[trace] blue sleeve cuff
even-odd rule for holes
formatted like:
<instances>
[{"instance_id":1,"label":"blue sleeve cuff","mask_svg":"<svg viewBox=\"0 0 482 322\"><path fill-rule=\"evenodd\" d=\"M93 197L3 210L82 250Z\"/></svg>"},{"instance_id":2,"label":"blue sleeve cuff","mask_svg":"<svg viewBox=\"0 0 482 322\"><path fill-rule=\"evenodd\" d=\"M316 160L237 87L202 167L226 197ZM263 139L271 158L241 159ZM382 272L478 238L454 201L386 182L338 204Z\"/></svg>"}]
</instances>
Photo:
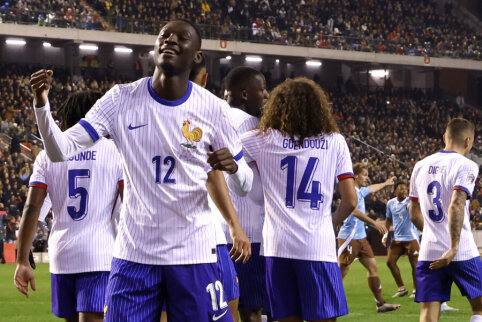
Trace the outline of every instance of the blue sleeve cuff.
<instances>
[{"instance_id":1,"label":"blue sleeve cuff","mask_svg":"<svg viewBox=\"0 0 482 322\"><path fill-rule=\"evenodd\" d=\"M98 140L99 140L99 136L95 129L93 128L91 124L83 119L78 122L78 124L80 124L85 129L92 139L94 143L95 142Z\"/></svg>"},{"instance_id":2,"label":"blue sleeve cuff","mask_svg":"<svg viewBox=\"0 0 482 322\"><path fill-rule=\"evenodd\" d=\"M457 190L461 190L466 192L469 198L470 196L471 198L471 192L465 187L458 185L457 185L452 189Z\"/></svg>"},{"instance_id":3,"label":"blue sleeve cuff","mask_svg":"<svg viewBox=\"0 0 482 322\"><path fill-rule=\"evenodd\" d=\"M243 150L241 150L238 154L233 157L235 161L239 161L243 156Z\"/></svg>"}]
</instances>

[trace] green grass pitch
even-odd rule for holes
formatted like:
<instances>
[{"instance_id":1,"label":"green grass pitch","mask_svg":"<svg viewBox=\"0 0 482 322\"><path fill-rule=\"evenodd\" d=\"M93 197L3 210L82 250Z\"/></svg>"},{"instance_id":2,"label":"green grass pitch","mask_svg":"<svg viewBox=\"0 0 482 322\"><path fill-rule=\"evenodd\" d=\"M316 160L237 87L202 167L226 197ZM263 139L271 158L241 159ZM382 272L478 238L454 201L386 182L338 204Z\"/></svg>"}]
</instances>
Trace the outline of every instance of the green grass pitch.
<instances>
[{"instance_id":1,"label":"green grass pitch","mask_svg":"<svg viewBox=\"0 0 482 322\"><path fill-rule=\"evenodd\" d=\"M369 290L366 277L366 271L358 261L354 262L344 282L349 307L350 315L337 319L341 321L368 321L372 322L379 321L418 321L419 305L407 297L392 299L391 296L396 292L397 288L389 270L385 265L386 257L377 258L378 267L383 289L383 294L388 302L403 304L398 311L381 314L376 313L374 300ZM15 264L0 265L0 322L43 321L61 321L52 315L50 308L50 278L47 264L39 264L34 272L37 288L36 292L30 292L30 298L28 299L17 291L13 283L13 277L15 269ZM442 312L440 321L469 321L471 314L469 303L460 293L454 284L452 291L452 298L449 304L461 310L457 312ZM404 281L410 292L412 289L411 274L407 257L403 257L398 261Z\"/></svg>"}]
</instances>

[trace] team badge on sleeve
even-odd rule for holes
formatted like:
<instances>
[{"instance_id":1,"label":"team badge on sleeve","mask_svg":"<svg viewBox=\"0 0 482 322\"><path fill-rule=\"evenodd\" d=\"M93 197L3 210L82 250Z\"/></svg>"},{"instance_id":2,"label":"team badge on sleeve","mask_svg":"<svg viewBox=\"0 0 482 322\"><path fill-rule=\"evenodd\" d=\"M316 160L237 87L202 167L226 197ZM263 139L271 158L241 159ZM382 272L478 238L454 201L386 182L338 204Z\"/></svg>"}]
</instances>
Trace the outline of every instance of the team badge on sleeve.
<instances>
[{"instance_id":1,"label":"team badge on sleeve","mask_svg":"<svg viewBox=\"0 0 482 322\"><path fill-rule=\"evenodd\" d=\"M467 179L467 180L471 185L475 180L475 176L472 174L468 174Z\"/></svg>"}]
</instances>

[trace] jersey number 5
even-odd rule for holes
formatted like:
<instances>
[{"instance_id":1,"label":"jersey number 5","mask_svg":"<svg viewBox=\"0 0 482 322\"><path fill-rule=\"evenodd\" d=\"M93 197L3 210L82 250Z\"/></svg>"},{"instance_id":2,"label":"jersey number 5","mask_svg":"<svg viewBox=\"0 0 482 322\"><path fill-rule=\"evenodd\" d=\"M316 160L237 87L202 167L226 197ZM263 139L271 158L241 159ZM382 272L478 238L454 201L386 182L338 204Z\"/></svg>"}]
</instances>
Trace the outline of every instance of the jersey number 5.
<instances>
[{"instance_id":1,"label":"jersey number 5","mask_svg":"<svg viewBox=\"0 0 482 322\"><path fill-rule=\"evenodd\" d=\"M428 210L429 218L435 222L442 222L444 219L445 215L442 208L441 199L441 186L440 182L436 181L432 181L428 186L427 190L427 194L430 195L434 195L432 202L436 209L436 211L433 209ZM436 190L434 194L434 189Z\"/></svg>"},{"instance_id":2,"label":"jersey number 5","mask_svg":"<svg viewBox=\"0 0 482 322\"><path fill-rule=\"evenodd\" d=\"M307 165L304 171L301 181L297 190L296 197L297 200L305 202L310 202L310 209L319 210L320 203L323 203L324 197L320 192L320 182L312 180L318 165L319 159L314 157L310 157ZM296 180L297 160L297 156L287 156L281 160L281 170L287 170L287 179L285 203L286 207L291 208L295 208L295 202L294 193L296 189ZM311 192L306 191L311 184Z\"/></svg>"},{"instance_id":3,"label":"jersey number 5","mask_svg":"<svg viewBox=\"0 0 482 322\"><path fill-rule=\"evenodd\" d=\"M78 186L77 179L82 178L90 178L90 169L72 169L68 171L69 197L72 199L76 199L80 197L79 208L77 209L73 206L68 206L67 209L68 213L74 221L79 221L84 219L87 214L88 192L86 188Z\"/></svg>"}]
</instances>

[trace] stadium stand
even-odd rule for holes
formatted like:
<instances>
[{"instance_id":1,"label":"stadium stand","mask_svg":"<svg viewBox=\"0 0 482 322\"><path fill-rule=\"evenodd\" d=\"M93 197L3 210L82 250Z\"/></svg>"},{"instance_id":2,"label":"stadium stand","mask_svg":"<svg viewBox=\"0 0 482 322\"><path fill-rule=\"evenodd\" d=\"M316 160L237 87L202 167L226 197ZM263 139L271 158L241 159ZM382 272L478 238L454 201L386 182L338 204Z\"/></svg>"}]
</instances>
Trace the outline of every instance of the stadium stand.
<instances>
[{"instance_id":1,"label":"stadium stand","mask_svg":"<svg viewBox=\"0 0 482 322\"><path fill-rule=\"evenodd\" d=\"M305 1L226 1L190 1L186 0L157 2L153 1L127 0L89 0L85 2L64 1L54 0L50 6L39 0L25 1L15 0L10 2L4 2L0 9L2 21L7 22L59 27L105 30L114 30L122 32L157 34L164 22L174 18L181 18L193 21L202 29L204 38L233 40L268 43L285 45L315 47L327 49L393 53L403 55L443 56L457 58L482 59L480 30L455 17L451 4L440 6L433 0L414 1L352 0L339 2L334 0L326 1L309 0ZM386 12L391 14L380 14Z\"/></svg>"}]
</instances>

